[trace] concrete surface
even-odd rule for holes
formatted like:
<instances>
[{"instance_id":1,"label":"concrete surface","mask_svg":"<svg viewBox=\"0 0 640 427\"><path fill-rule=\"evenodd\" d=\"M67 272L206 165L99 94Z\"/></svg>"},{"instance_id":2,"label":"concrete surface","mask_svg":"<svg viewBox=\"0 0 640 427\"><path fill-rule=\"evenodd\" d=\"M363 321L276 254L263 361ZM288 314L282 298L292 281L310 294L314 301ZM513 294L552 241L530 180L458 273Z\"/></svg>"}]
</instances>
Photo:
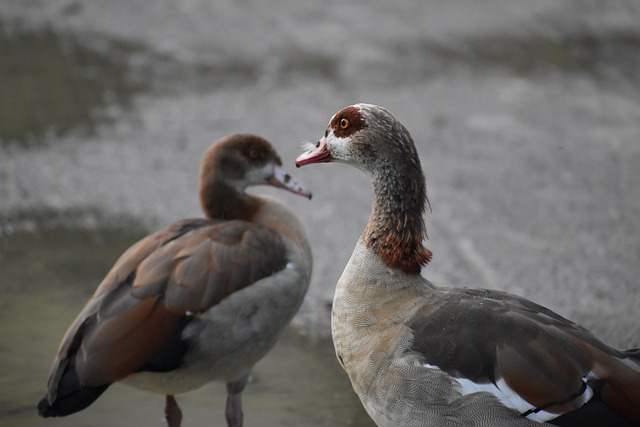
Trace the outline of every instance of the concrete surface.
<instances>
[{"instance_id":1,"label":"concrete surface","mask_svg":"<svg viewBox=\"0 0 640 427\"><path fill-rule=\"evenodd\" d=\"M612 345L623 347L640 346L640 73L640 5L634 0L609 1L443 0L316 2L237 0L185 0L78 2L71 0L7 0L0 5L0 18L9 37L46 31L61 39L62 51L79 46L117 60L138 89L128 89L129 102L120 103L105 90L103 104L91 114L109 116L109 121L96 121L95 128L44 133L26 146L17 139L0 145L0 211L4 236L22 230L37 230L51 215L60 223L70 211L74 226L91 228L127 217L141 222L150 230L183 217L200 215L196 191L198 161L210 142L225 134L238 131L258 133L274 143L292 174L315 192L312 201L265 189L287 203L302 218L313 244L315 268L311 289L294 324L297 330L320 336L328 334L330 304L335 284L368 217L371 199L370 184L359 171L340 165L316 165L296 170L293 163L302 142L320 138L331 115L346 105L362 101L386 106L411 131L421 156L433 211L425 215L434 259L423 273L436 284L495 288L523 295L583 324Z\"/></svg>"}]
</instances>

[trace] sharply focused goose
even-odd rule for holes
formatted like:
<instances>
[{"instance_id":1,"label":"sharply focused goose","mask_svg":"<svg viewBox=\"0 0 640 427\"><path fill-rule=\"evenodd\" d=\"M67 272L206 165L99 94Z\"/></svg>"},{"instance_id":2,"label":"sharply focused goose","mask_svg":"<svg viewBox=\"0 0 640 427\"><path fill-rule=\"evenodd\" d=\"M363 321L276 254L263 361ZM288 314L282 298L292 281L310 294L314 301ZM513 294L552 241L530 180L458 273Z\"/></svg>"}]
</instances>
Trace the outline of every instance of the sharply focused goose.
<instances>
[{"instance_id":1,"label":"sharply focused goose","mask_svg":"<svg viewBox=\"0 0 640 427\"><path fill-rule=\"evenodd\" d=\"M430 261L431 252L422 244L426 236L423 218L426 200L425 180L412 138L404 126L385 109L376 105L358 104L342 109L332 117L324 135L313 148L298 157L297 166L323 162L344 162L363 170L373 182L374 199L370 218L337 285L332 308L332 335L337 356L368 414L381 427L446 426L537 426L545 422L559 425L608 427L640 425L640 352L636 350L621 351L608 346L582 327L535 303L503 292L479 289L437 287L421 276L421 269Z\"/></svg>"},{"instance_id":2,"label":"sharply focused goose","mask_svg":"<svg viewBox=\"0 0 640 427\"><path fill-rule=\"evenodd\" d=\"M301 223L286 207L271 198L249 195L244 190L249 186L272 185L306 197L312 197L282 169L279 156L268 142L253 134L234 134L215 142L205 154L200 169L199 195L206 218L186 219L175 223L140 240L121 256L65 334L50 373L47 393L37 407L41 416L50 417L69 415L90 406L113 382L122 381L135 387L166 395L165 414L169 427L180 426L182 415L173 395L195 389L214 380L225 381L228 393L225 413L229 427L242 426L241 394L253 365L271 349L300 306L309 284L312 262L310 247ZM124 424L115 413L114 424Z\"/></svg>"}]
</instances>

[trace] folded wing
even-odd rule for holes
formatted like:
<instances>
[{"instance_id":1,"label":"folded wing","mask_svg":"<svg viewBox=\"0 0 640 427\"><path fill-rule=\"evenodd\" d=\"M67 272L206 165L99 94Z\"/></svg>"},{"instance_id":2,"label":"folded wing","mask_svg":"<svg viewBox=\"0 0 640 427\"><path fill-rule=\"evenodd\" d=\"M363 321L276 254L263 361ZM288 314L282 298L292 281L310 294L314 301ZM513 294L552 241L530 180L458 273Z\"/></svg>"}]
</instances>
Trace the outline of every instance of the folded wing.
<instances>
[{"instance_id":1,"label":"folded wing","mask_svg":"<svg viewBox=\"0 0 640 427\"><path fill-rule=\"evenodd\" d=\"M40 414L47 416L60 416L79 411L89 405L112 383L145 367L159 353L172 337L178 337L191 318L213 307L229 295L284 268L287 262L287 254L281 237L274 232L246 221L216 221L200 219L191 219L176 223L141 240L123 254L102 282L91 299L72 324L64 337L50 374L48 394L39 404ZM179 364L180 354L174 354L172 364ZM170 369L172 365L161 368Z\"/></svg>"}]
</instances>

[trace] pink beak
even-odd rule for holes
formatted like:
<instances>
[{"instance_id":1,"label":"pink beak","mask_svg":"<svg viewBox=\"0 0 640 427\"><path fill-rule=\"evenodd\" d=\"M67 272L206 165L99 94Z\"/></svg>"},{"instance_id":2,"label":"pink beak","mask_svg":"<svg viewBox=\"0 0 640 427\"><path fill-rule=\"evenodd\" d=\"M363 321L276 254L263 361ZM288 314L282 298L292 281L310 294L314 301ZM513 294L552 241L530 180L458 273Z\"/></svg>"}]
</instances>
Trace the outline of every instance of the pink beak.
<instances>
[{"instance_id":1,"label":"pink beak","mask_svg":"<svg viewBox=\"0 0 640 427\"><path fill-rule=\"evenodd\" d=\"M326 137L322 137L318 142L314 148L304 153L297 157L296 162L296 167L300 167L306 165L314 163L331 162L333 158L329 150L328 151L327 141Z\"/></svg>"}]
</instances>

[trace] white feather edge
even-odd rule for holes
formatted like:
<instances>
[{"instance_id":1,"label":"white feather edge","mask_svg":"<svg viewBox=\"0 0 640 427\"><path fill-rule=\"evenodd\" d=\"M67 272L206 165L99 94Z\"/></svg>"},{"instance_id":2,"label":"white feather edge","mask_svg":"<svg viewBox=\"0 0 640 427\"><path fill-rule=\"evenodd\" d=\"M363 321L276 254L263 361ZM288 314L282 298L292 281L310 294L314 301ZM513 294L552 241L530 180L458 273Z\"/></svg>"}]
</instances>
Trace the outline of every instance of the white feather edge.
<instances>
[{"instance_id":1,"label":"white feather edge","mask_svg":"<svg viewBox=\"0 0 640 427\"><path fill-rule=\"evenodd\" d=\"M301 143L301 149L305 152L309 152L313 150L316 146L316 144L310 141L304 141L302 142Z\"/></svg>"}]
</instances>

